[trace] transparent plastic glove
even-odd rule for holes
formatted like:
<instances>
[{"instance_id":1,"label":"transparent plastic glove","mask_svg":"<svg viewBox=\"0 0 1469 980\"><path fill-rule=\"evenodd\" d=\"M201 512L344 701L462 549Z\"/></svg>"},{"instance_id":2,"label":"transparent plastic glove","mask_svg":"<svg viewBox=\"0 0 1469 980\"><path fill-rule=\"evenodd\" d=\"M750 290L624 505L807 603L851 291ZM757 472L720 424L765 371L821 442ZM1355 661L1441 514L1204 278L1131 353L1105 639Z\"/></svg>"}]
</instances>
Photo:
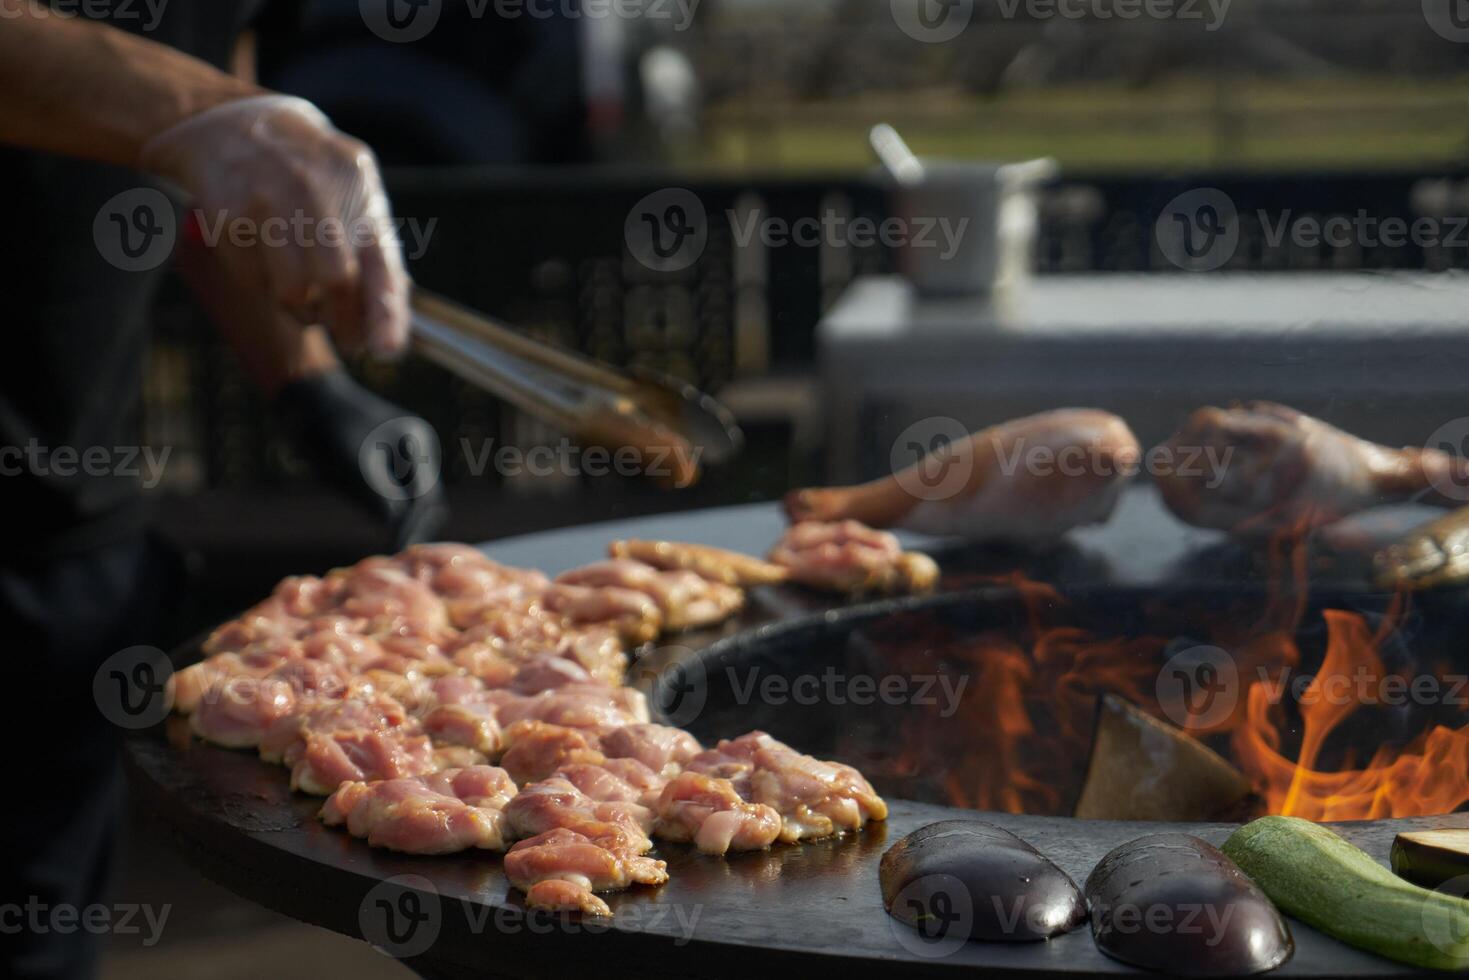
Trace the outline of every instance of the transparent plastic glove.
<instances>
[{"instance_id":1,"label":"transparent plastic glove","mask_svg":"<svg viewBox=\"0 0 1469 980\"><path fill-rule=\"evenodd\" d=\"M408 335L408 277L376 159L365 145L339 132L311 102L289 96L267 95L223 103L189 118L153 137L143 148L139 165L176 183L188 195L205 245L216 248L230 273L266 289L273 300L303 323L324 323L341 347L352 352L365 347L379 358L401 353Z\"/></svg>"}]
</instances>

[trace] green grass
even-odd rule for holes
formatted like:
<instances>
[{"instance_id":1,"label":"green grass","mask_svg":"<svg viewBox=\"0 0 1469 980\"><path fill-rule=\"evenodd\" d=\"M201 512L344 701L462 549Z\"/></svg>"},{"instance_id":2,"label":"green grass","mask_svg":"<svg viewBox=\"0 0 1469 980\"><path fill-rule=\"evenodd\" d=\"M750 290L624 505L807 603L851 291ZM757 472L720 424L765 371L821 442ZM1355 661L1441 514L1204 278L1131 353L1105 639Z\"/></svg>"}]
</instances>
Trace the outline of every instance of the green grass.
<instances>
[{"instance_id":1,"label":"green grass","mask_svg":"<svg viewBox=\"0 0 1469 980\"><path fill-rule=\"evenodd\" d=\"M781 170L799 172L861 169L872 165L864 134L877 121L893 122L919 153L965 159L1014 159L1051 154L1070 169L1120 172L1183 168L1367 170L1443 166L1469 162L1469 77L1415 83L1396 79L1346 78L1288 83L1243 80L1219 86L1191 81L1144 89L1100 86L1052 88L1013 93L990 99L941 90L816 103L736 102L710 108L703 143L676 161L693 169L710 171Z\"/></svg>"}]
</instances>

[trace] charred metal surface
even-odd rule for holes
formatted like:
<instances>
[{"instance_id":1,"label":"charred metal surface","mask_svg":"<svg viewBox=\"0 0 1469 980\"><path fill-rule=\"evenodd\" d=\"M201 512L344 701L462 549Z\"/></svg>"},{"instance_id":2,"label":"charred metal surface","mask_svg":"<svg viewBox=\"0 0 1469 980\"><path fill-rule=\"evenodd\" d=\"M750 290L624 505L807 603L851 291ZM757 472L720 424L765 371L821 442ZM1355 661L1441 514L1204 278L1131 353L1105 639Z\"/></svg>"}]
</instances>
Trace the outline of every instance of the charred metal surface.
<instances>
[{"instance_id":1,"label":"charred metal surface","mask_svg":"<svg viewBox=\"0 0 1469 980\"><path fill-rule=\"evenodd\" d=\"M411 964L423 973L442 976L542 976L586 967L601 976L744 976L763 970L825 969L856 977L936 976L983 969L986 976L1083 975L1135 972L1099 953L1085 928L1036 944L964 943L938 957L884 911L878 876L880 856L896 840L934 821L975 818L975 811L890 798L891 817L855 836L719 859L701 856L688 846L659 844L655 854L668 862L668 885L607 896L616 917L609 925L527 912L504 878L499 856L474 852L444 857L412 857L376 850L315 820L321 800L290 793L284 772L250 754L201 744L177 718L129 738L128 761L136 790L170 828L181 851L208 876L263 905L347 935L363 936L360 913L379 884L390 879L419 894L423 907L437 910L434 943ZM700 664L710 700L691 725L703 737L737 734L763 721L716 691L719 666L762 658L777 664L876 617L938 605L984 618L1012 615L1014 595L988 587L960 596L899 600L832 611L822 597L784 589L760 592L741 620L711 634L685 636L652 652L633 668L646 684L671 663ZM1026 840L1080 882L1109 850L1143 835L1176 830L1220 845L1238 825L1137 823L986 813L982 817ZM1347 947L1292 921L1297 952L1277 976L1405 976L1412 971ZM547 536L545 568L593 559L614 537L651 536L645 520L635 525L601 525ZM1394 834L1407 829L1469 828L1469 813L1445 816L1335 825L1335 830L1386 864ZM1077 602L1126 600L1111 613L1119 627L1171 604L1155 589L1106 587L1088 599L1086 588L1066 589ZM762 514L755 531L728 522L716 536L690 531L718 524L706 514L665 534L716 545L763 540L771 515L744 507L735 514ZM799 737L825 722L808 718L789 722L787 734L803 749L820 751ZM524 562L535 541L522 539L502 557ZM1205 588L1193 594L1221 603L1239 600L1228 591ZM1347 588L1351 599L1371 605L1375 598ZM198 655L192 648L178 653L180 663ZM1081 555L1090 573L1096 555Z\"/></svg>"}]
</instances>

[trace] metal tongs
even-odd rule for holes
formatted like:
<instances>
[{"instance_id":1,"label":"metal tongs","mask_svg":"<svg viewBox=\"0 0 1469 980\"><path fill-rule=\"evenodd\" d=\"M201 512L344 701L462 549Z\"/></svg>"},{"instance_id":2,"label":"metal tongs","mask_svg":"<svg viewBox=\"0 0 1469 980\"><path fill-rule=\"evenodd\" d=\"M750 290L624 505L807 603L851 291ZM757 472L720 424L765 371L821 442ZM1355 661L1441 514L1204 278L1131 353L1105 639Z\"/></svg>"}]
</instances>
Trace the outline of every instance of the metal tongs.
<instances>
[{"instance_id":1,"label":"metal tongs","mask_svg":"<svg viewBox=\"0 0 1469 980\"><path fill-rule=\"evenodd\" d=\"M588 358L545 344L454 302L416 286L413 290L411 344L414 352L560 430L582 444L615 450L631 448L639 453L644 471L681 487L694 483L702 464L718 464L733 458L743 446L743 435L730 412L710 396L685 383L653 372L621 372Z\"/></svg>"}]
</instances>

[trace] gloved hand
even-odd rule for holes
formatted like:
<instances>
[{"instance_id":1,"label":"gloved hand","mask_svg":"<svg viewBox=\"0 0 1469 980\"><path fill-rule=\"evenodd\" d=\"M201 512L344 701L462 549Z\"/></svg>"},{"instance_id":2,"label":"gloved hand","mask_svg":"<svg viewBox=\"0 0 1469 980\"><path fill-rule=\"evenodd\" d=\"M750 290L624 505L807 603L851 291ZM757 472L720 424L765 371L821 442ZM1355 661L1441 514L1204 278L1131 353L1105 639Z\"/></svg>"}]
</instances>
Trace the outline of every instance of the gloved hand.
<instances>
[{"instance_id":1,"label":"gloved hand","mask_svg":"<svg viewBox=\"0 0 1469 980\"><path fill-rule=\"evenodd\" d=\"M438 437L428 423L359 385L341 368L291 382L281 389L276 398L276 409L295 430L297 439L320 476L364 504L391 528L390 550L399 551L411 544L433 540L449 516L440 481L441 461Z\"/></svg>"},{"instance_id":2,"label":"gloved hand","mask_svg":"<svg viewBox=\"0 0 1469 980\"><path fill-rule=\"evenodd\" d=\"M264 95L223 103L190 117L151 138L142 150L140 166L177 184L190 198L207 244L215 247L233 276L265 292L300 322L326 324L340 347L353 353L365 346L374 356L389 357L401 351L407 341L409 280L376 160L367 146L339 132L311 102L283 95ZM233 227L245 232L253 241L231 233Z\"/></svg>"}]
</instances>

